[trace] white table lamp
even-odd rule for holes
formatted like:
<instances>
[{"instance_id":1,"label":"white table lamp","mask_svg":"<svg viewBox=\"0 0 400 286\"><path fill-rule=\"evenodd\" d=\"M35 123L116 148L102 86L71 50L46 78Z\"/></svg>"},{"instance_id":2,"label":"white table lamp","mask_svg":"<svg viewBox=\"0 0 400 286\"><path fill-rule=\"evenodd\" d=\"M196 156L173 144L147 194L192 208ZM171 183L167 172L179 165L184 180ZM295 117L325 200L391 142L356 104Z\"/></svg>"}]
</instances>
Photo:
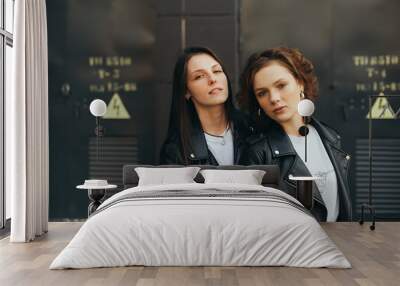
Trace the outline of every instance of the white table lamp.
<instances>
[{"instance_id":1,"label":"white table lamp","mask_svg":"<svg viewBox=\"0 0 400 286\"><path fill-rule=\"evenodd\" d=\"M313 102L311 100L307 99L304 99L300 101L298 105L298 113L303 117L309 117L313 114L315 110L315 106Z\"/></svg>"},{"instance_id":2,"label":"white table lamp","mask_svg":"<svg viewBox=\"0 0 400 286\"><path fill-rule=\"evenodd\" d=\"M94 99L90 104L89 108L92 115L95 116L96 120L96 127L95 131L96 137L96 157L97 163L99 160L99 137L104 135L103 134L103 129L99 122L99 117L104 116L107 110L107 106L105 102L103 100L99 99Z\"/></svg>"},{"instance_id":3,"label":"white table lamp","mask_svg":"<svg viewBox=\"0 0 400 286\"><path fill-rule=\"evenodd\" d=\"M305 162L307 162L307 135L309 132L308 126L307 126L310 121L310 116L314 113L315 109L315 105L314 104L311 100L307 99L302 99L298 104L298 112L303 118L304 125L299 128L299 134L305 137Z\"/></svg>"},{"instance_id":4,"label":"white table lamp","mask_svg":"<svg viewBox=\"0 0 400 286\"><path fill-rule=\"evenodd\" d=\"M100 117L104 115L105 114L107 110L107 106L105 102L103 100L99 99L95 99L91 102L90 107L90 111L92 115L96 117Z\"/></svg>"}]
</instances>

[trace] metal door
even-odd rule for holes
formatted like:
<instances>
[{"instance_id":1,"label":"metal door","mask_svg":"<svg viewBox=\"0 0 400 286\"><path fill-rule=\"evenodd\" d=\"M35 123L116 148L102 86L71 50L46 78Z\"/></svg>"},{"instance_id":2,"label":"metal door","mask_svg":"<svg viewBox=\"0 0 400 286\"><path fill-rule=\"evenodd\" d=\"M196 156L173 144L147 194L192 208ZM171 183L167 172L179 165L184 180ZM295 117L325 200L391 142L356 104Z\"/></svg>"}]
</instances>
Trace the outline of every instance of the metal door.
<instances>
[{"instance_id":1,"label":"metal door","mask_svg":"<svg viewBox=\"0 0 400 286\"><path fill-rule=\"evenodd\" d=\"M79 191L74 188L88 178L103 178L114 184L121 184L122 172L122 165L128 163L148 163L153 161L153 114L156 108L152 103L153 90L152 85L153 72L152 59L156 13L150 2L137 0L89 0L83 1L73 0L47 1L49 53L50 183L50 220L82 218L86 217L86 209L88 201L86 191ZM94 98L99 98L107 102L107 112L101 122L105 129L104 137L100 141L99 161L96 157L95 130L95 118L89 113L89 104Z\"/></svg>"}]
</instances>

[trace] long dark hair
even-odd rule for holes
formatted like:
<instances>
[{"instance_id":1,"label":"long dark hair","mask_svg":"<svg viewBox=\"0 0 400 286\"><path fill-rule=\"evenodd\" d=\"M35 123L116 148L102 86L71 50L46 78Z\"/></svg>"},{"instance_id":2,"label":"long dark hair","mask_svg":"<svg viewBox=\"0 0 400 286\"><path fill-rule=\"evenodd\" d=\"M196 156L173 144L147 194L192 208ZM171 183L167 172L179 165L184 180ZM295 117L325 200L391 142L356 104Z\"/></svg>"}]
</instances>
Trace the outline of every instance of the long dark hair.
<instances>
[{"instance_id":1,"label":"long dark hair","mask_svg":"<svg viewBox=\"0 0 400 286\"><path fill-rule=\"evenodd\" d=\"M168 137L174 135L179 136L182 156L187 164L188 155L192 152L191 133L195 125L201 129L201 124L196 110L192 101L185 98L185 94L187 93L187 66L188 62L194 55L203 54L207 54L216 60L221 66L227 78L228 88L228 97L224 105L227 119L230 121L232 117L232 112L234 111L234 107L232 97L231 83L224 67L220 59L216 56L214 52L205 47L188 47L183 52L178 59L175 65L173 77L172 102L171 104L169 126L168 131Z\"/></svg>"}]
</instances>

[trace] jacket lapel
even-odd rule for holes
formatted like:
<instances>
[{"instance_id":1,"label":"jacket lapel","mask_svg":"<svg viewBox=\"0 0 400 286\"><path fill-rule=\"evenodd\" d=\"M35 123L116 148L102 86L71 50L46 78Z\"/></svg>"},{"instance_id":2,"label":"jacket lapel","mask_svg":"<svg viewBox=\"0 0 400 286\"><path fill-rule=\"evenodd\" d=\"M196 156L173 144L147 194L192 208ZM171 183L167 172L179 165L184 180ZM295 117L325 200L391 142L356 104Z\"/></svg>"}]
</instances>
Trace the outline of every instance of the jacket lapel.
<instances>
[{"instance_id":1,"label":"jacket lapel","mask_svg":"<svg viewBox=\"0 0 400 286\"><path fill-rule=\"evenodd\" d=\"M317 120L313 120L312 123L318 132L321 138L327 153L331 161L335 171L337 175L338 191L339 196L341 205L351 206L351 202L349 197L346 191L348 189L345 179L347 176L349 165L350 157L347 153L340 149L340 137L333 134ZM351 218L351 212L347 211L350 207L340 207L340 211L338 219L340 220L343 218Z\"/></svg>"},{"instance_id":2,"label":"jacket lapel","mask_svg":"<svg viewBox=\"0 0 400 286\"><path fill-rule=\"evenodd\" d=\"M280 126L275 126L276 130L273 131L269 137L273 160L275 162L282 162L281 170L285 173L282 174L284 180L286 184L290 185L295 188L296 186L295 182L289 179L289 175L298 176L312 176L308 169L295 150L287 134L283 130ZM316 184L313 181L313 198L323 205L324 205L323 200Z\"/></svg>"},{"instance_id":3,"label":"jacket lapel","mask_svg":"<svg viewBox=\"0 0 400 286\"><path fill-rule=\"evenodd\" d=\"M189 156L188 160L191 161L208 160L208 155L209 157L207 145L203 130L202 129L199 123L196 124L193 124L193 128L191 133L192 151L189 155Z\"/></svg>"}]
</instances>

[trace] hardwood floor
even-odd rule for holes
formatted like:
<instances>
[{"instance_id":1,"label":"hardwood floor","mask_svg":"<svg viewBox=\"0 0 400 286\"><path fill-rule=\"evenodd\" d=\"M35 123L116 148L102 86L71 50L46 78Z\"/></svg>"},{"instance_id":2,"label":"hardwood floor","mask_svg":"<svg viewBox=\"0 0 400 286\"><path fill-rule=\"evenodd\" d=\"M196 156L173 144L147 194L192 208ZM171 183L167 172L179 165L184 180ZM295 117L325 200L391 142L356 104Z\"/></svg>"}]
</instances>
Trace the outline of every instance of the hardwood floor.
<instances>
[{"instance_id":1,"label":"hardwood floor","mask_svg":"<svg viewBox=\"0 0 400 286\"><path fill-rule=\"evenodd\" d=\"M49 265L55 257L66 245L83 223L77 222L68 222L64 223L49 223L49 233L31 243L10 243L8 238L0 240L0 285L4 286L31 285L66 285L70 286L79 285L133 285L140 286L219 285L225 285L229 286L240 285L246 286L277 285L356 285L366 286L375 285L400 285L400 223L394 222L378 222L376 231L369 231L368 224L361 226L356 223L337 223L323 224L323 227L343 252L352 264L353 268L348 270L336 269L314 269L279 267L129 267L76 270L48 270Z\"/></svg>"}]
</instances>

